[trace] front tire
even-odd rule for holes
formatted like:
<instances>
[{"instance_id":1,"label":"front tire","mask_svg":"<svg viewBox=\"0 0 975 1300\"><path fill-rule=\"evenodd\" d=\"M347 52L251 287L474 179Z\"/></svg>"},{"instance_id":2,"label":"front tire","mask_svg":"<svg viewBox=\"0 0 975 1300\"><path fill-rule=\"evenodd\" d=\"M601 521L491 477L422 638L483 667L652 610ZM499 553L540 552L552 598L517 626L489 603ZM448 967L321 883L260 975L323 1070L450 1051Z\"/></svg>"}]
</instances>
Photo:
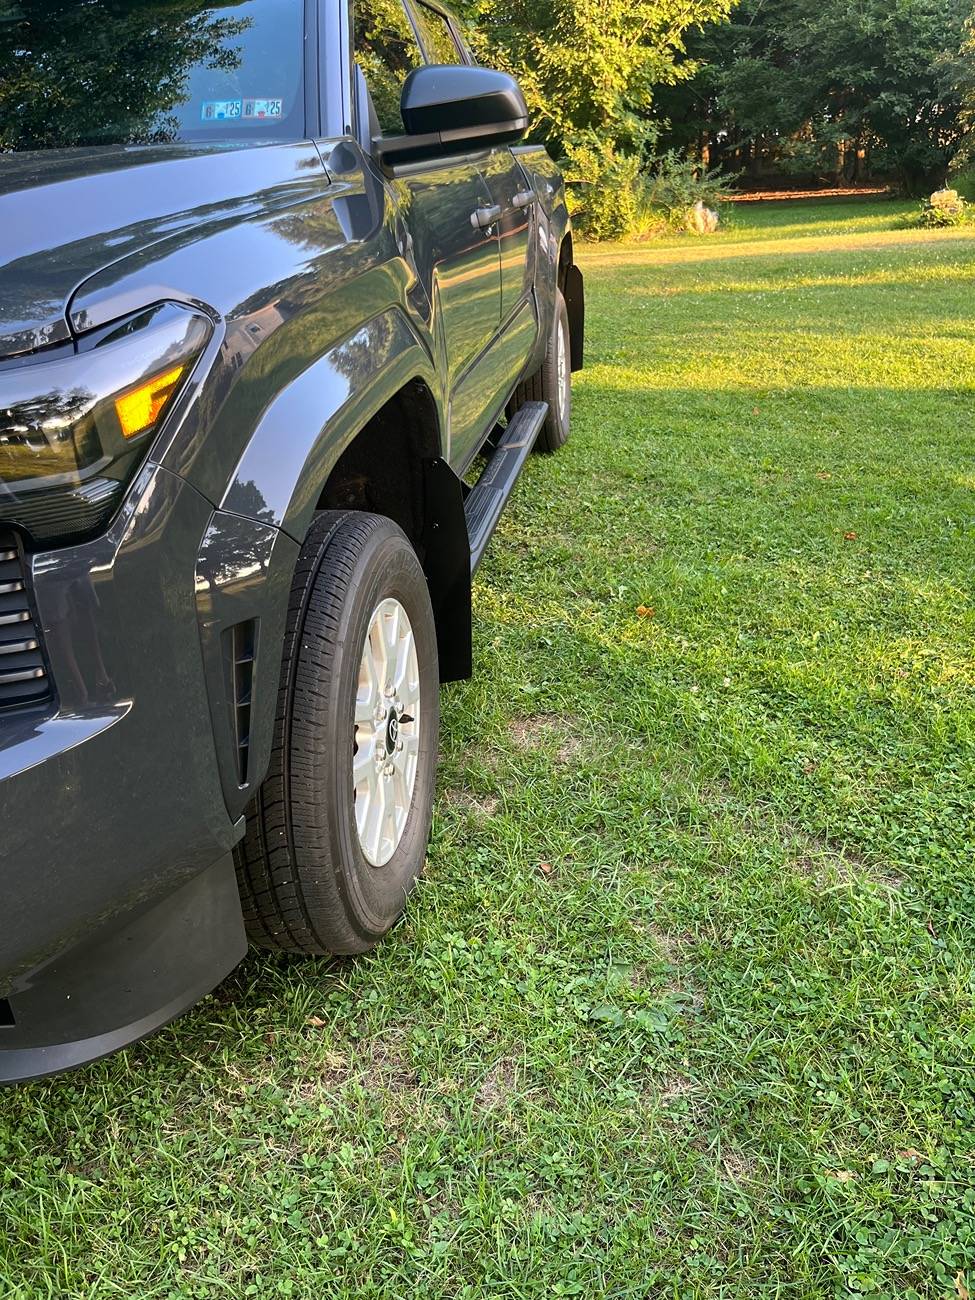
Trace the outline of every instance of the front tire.
<instances>
[{"instance_id":1,"label":"front tire","mask_svg":"<svg viewBox=\"0 0 975 1300\"><path fill-rule=\"evenodd\" d=\"M432 818L439 731L439 681L436 632L426 579L408 539L392 520L366 513L328 511L317 515L299 557L290 602L272 754L268 773L248 811L246 835L235 854L246 927L250 938L261 947L313 954L353 954L371 949L395 923L423 866Z\"/></svg>"}]
</instances>

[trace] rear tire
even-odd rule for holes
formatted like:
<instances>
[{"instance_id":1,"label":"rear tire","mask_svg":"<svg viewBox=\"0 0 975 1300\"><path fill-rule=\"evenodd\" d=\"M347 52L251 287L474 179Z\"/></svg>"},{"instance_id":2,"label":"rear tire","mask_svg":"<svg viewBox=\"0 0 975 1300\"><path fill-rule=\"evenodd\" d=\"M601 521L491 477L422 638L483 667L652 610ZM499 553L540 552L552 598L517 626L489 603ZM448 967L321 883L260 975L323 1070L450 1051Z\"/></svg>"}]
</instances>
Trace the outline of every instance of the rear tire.
<instances>
[{"instance_id":1,"label":"rear tire","mask_svg":"<svg viewBox=\"0 0 975 1300\"><path fill-rule=\"evenodd\" d=\"M555 316L545 358L538 371L518 386L508 408L509 419L523 404L532 401L548 402L549 410L535 445L535 450L542 453L550 453L559 449L569 438L571 419L571 349L568 311L561 292L557 290Z\"/></svg>"},{"instance_id":2,"label":"rear tire","mask_svg":"<svg viewBox=\"0 0 975 1300\"><path fill-rule=\"evenodd\" d=\"M425 575L407 538L392 520L368 513L329 511L317 515L300 554L290 600L271 762L264 782L248 809L246 834L235 855L245 921L250 939L264 948L314 954L352 954L370 950L397 921L424 862L432 818L439 731L439 680L436 631Z\"/></svg>"}]
</instances>

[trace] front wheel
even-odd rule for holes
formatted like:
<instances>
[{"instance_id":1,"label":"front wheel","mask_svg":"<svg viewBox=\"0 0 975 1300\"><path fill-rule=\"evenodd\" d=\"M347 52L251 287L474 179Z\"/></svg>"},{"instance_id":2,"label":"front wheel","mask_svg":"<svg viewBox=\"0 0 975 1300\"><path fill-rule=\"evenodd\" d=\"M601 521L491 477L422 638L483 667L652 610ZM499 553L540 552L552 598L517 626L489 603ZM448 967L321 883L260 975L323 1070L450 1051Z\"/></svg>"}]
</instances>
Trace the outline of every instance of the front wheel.
<instances>
[{"instance_id":1,"label":"front wheel","mask_svg":"<svg viewBox=\"0 0 975 1300\"><path fill-rule=\"evenodd\" d=\"M571 381L571 350L568 311L562 293L557 290L554 321L544 360L538 371L518 385L508 409L509 418L521 406L530 401L542 401L548 403L549 411L535 445L535 450L544 453L556 452L567 440L570 432L572 402Z\"/></svg>"},{"instance_id":2,"label":"front wheel","mask_svg":"<svg viewBox=\"0 0 975 1300\"><path fill-rule=\"evenodd\" d=\"M408 539L392 520L366 513L329 511L316 517L302 550L292 587L272 755L267 777L248 811L246 835L235 855L245 920L251 940L263 947L316 954L353 954L371 949L398 919L424 862L432 817L439 735L439 681L436 632L426 579Z\"/></svg>"}]
</instances>

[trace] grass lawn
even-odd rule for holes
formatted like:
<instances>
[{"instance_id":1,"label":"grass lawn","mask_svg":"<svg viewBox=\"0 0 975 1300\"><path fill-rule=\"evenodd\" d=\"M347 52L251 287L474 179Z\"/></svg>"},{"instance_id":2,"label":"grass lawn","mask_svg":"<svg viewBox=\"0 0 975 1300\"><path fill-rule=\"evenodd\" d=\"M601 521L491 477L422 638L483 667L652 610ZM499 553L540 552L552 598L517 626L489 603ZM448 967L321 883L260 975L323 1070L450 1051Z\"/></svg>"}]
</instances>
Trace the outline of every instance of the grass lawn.
<instances>
[{"instance_id":1,"label":"grass lawn","mask_svg":"<svg viewBox=\"0 0 975 1300\"><path fill-rule=\"evenodd\" d=\"M443 779L427 877L395 935L370 958L344 966L255 956L189 1017L126 1054L58 1080L0 1093L0 1295L6 1297L296 1297L427 1298L686 1297L975 1297L975 494L975 236L899 230L903 204L795 202L741 206L716 238L590 249L584 256L590 305L588 369L577 380L574 440L556 459L534 458L477 582L477 680L446 689Z\"/></svg>"}]
</instances>

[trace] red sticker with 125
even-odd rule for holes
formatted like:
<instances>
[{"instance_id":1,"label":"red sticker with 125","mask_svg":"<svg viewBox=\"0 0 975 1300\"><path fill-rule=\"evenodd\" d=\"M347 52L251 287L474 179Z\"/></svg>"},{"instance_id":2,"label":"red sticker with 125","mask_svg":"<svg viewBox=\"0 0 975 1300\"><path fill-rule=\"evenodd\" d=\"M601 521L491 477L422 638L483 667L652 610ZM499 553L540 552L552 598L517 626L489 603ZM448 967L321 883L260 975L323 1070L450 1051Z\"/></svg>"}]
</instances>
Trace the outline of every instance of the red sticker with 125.
<instances>
[{"instance_id":1,"label":"red sticker with 125","mask_svg":"<svg viewBox=\"0 0 975 1300\"><path fill-rule=\"evenodd\" d=\"M245 119L281 118L283 111L283 101L279 98L245 98L243 102L243 115Z\"/></svg>"}]
</instances>

